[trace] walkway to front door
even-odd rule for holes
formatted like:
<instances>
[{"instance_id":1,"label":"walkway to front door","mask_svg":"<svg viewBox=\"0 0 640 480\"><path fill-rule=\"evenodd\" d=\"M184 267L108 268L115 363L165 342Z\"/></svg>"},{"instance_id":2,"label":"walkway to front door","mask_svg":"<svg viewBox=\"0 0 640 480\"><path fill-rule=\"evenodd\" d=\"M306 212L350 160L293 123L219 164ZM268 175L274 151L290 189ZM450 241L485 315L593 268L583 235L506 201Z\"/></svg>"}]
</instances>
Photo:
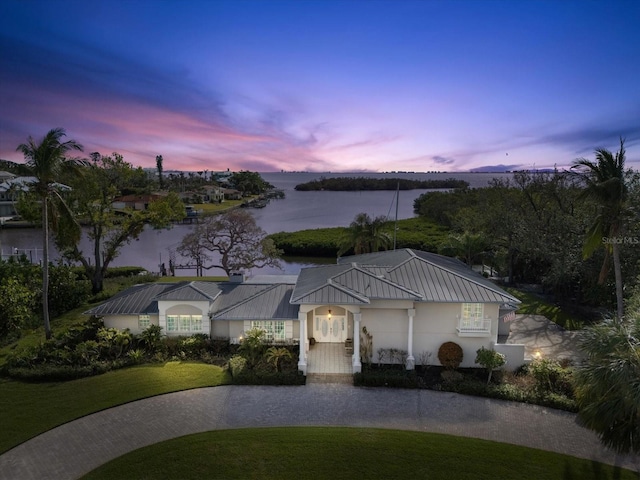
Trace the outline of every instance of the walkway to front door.
<instances>
[{"instance_id":1,"label":"walkway to front door","mask_svg":"<svg viewBox=\"0 0 640 480\"><path fill-rule=\"evenodd\" d=\"M351 375L353 373L352 364L352 354L347 354L344 343L317 343L309 348L307 362L307 374L347 374Z\"/></svg>"}]
</instances>

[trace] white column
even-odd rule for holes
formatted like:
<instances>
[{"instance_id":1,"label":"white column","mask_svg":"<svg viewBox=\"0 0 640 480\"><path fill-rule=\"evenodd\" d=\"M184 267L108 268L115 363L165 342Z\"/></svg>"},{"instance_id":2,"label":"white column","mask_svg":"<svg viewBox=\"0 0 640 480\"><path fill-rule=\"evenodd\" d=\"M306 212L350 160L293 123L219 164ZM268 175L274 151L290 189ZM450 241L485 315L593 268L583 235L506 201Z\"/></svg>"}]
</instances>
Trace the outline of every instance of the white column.
<instances>
[{"instance_id":1,"label":"white column","mask_svg":"<svg viewBox=\"0 0 640 480\"><path fill-rule=\"evenodd\" d=\"M353 337L354 343L354 351L353 355L352 360L353 373L357 373L361 372L362 368L360 357L360 329L361 313L353 313L353 317L354 323L353 327L354 329Z\"/></svg>"},{"instance_id":2,"label":"white column","mask_svg":"<svg viewBox=\"0 0 640 480\"><path fill-rule=\"evenodd\" d=\"M415 367L415 359L413 355L413 322L415 314L415 309L408 309L407 311L409 320L408 329L408 345L407 352L408 354L406 362L406 366L407 370L413 370Z\"/></svg>"},{"instance_id":3,"label":"white column","mask_svg":"<svg viewBox=\"0 0 640 480\"><path fill-rule=\"evenodd\" d=\"M307 325L307 312L298 312L298 319L300 324L299 328L300 332L299 349L300 349L298 366L298 370L302 371L303 375L307 375L306 351L307 333L306 335Z\"/></svg>"}]
</instances>

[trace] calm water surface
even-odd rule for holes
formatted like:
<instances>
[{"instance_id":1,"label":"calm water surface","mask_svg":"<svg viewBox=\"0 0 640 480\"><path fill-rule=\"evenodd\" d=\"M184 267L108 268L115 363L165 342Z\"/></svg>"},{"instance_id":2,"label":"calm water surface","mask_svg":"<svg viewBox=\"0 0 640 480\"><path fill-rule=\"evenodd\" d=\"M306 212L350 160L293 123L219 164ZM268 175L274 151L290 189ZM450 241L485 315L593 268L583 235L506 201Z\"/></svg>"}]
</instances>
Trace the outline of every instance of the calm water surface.
<instances>
[{"instance_id":1,"label":"calm water surface","mask_svg":"<svg viewBox=\"0 0 640 480\"><path fill-rule=\"evenodd\" d=\"M388 191L364 192L299 192L294 190L295 185L322 177L361 176L380 178L445 179L452 177L468 181L472 187L484 187L495 177L509 178L511 174L459 173L422 174L404 173L372 174L262 173L263 178L285 192L286 199L272 201L264 208L250 210L259 226L269 233L326 227L347 226L359 212L364 212L373 217L380 215L395 219L396 205L396 192ZM146 229L137 240L123 247L119 256L112 262L112 266L137 265L157 273L162 262L168 266L170 256L182 239L194 227L187 225L177 225L169 230ZM22 250L35 261L41 260L41 233L39 229L0 229L0 250L4 258L16 248ZM254 269L249 275L266 274L296 274L304 267L326 262L333 263L331 259L294 258L283 262L283 270L272 268ZM426 190L400 191L398 205L398 219L413 218L413 201ZM204 274L208 276L219 276L223 271L213 268ZM182 275L194 275L195 271L181 270L175 273ZM89 251L89 242L82 242L83 249ZM187 263L176 254L176 263ZM52 245L52 258L57 258L57 252Z\"/></svg>"}]
</instances>

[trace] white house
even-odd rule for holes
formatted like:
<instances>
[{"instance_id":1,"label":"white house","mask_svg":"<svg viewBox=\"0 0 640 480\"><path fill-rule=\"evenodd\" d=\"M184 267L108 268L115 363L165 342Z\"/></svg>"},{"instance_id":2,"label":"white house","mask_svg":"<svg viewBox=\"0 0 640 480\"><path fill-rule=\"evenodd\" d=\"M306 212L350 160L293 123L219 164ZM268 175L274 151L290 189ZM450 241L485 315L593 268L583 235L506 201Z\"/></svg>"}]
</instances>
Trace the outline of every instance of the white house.
<instances>
[{"instance_id":1,"label":"white house","mask_svg":"<svg viewBox=\"0 0 640 480\"><path fill-rule=\"evenodd\" d=\"M23 192L28 192L32 185L37 182L37 178L30 176L17 176L4 172L0 172L1 176L4 180L0 184L0 217L13 217L17 215L15 208L15 204L19 195ZM61 191L70 191L71 187L58 183L53 183L51 187Z\"/></svg>"},{"instance_id":2,"label":"white house","mask_svg":"<svg viewBox=\"0 0 640 480\"><path fill-rule=\"evenodd\" d=\"M517 299L455 259L421 251L404 249L341 258L336 265L305 268L296 279L277 283L241 282L186 282L179 284L154 284L132 287L86 313L103 316L106 326L131 329L136 334L152 323L162 326L166 335L189 335L197 332L238 342L246 330L256 327L266 330L269 341L299 343L301 347L298 367L306 375L308 354L312 343L333 342L353 346L352 365L354 373L361 370L360 342L364 326L371 336L373 356L372 361L377 362L379 348L403 350L407 352L406 367L411 369L431 352L430 364L438 364L437 351L444 342L452 341L460 345L464 351L463 367L474 367L475 353L480 347L493 348L507 355L509 368L515 368L524 363L524 346L498 344L498 336L509 332L503 318L516 309ZM273 276L271 282L278 282L278 276Z\"/></svg>"}]
</instances>

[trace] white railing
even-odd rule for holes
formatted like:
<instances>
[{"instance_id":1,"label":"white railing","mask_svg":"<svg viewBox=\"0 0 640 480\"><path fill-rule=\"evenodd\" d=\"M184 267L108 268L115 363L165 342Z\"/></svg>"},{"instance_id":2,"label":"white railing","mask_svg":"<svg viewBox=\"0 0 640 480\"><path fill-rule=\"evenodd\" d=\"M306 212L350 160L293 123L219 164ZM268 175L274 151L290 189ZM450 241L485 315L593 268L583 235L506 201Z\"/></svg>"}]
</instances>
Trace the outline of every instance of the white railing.
<instances>
[{"instance_id":1,"label":"white railing","mask_svg":"<svg viewBox=\"0 0 640 480\"><path fill-rule=\"evenodd\" d=\"M489 318L480 319L476 318L459 318L458 321L457 331L460 336L488 336L491 332L491 319Z\"/></svg>"}]
</instances>

